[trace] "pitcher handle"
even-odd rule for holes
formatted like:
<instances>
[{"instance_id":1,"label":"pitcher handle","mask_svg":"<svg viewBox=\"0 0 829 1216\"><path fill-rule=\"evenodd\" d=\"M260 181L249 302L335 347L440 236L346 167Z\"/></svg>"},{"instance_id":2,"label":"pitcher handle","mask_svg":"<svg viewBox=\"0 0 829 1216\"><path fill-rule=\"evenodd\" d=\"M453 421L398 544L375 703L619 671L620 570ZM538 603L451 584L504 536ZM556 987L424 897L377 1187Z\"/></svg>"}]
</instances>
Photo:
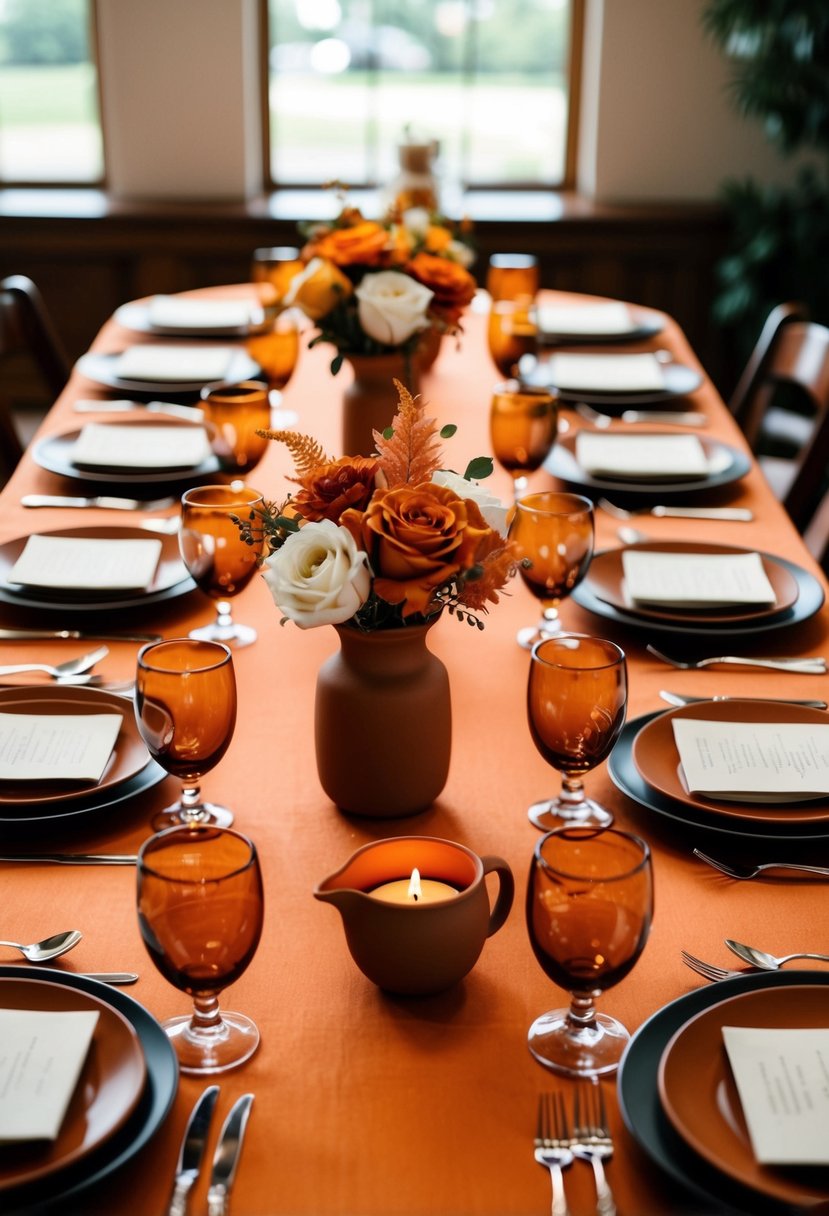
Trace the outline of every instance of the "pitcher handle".
<instances>
[{"instance_id":1,"label":"pitcher handle","mask_svg":"<svg viewBox=\"0 0 829 1216\"><path fill-rule=\"evenodd\" d=\"M487 937L491 936L504 924L512 907L514 896L514 878L509 864L503 859L494 855L488 855L481 858L484 875L493 872L498 875L499 883L499 889L496 901L490 916Z\"/></svg>"}]
</instances>

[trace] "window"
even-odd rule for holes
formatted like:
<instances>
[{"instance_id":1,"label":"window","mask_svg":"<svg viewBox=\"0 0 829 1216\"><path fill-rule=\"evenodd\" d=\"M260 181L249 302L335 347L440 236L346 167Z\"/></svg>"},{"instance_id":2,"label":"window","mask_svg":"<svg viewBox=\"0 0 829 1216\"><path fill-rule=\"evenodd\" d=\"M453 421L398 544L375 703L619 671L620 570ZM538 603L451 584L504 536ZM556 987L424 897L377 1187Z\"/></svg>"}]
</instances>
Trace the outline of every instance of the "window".
<instances>
[{"instance_id":1,"label":"window","mask_svg":"<svg viewBox=\"0 0 829 1216\"><path fill-rule=\"evenodd\" d=\"M87 183L99 181L103 174L103 155L96 68L92 51L90 0L0 0L0 182L21 184L48 183Z\"/></svg>"},{"instance_id":2,"label":"window","mask_svg":"<svg viewBox=\"0 0 829 1216\"><path fill-rule=\"evenodd\" d=\"M575 33L582 0L337 0L269 0L269 100L271 180L278 186L305 186L338 179L356 187L384 184L397 172L395 149L408 127L440 143L443 178L464 188L555 187L568 183L568 109L576 103L570 93Z\"/></svg>"}]
</instances>

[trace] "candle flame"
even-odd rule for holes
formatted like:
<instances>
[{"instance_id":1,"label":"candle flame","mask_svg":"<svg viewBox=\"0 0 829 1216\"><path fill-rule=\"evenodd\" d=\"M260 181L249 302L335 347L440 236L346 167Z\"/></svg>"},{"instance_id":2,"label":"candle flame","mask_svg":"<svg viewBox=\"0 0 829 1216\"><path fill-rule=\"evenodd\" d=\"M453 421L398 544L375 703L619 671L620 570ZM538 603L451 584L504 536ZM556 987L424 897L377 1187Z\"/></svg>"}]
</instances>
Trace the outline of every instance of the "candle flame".
<instances>
[{"instance_id":1,"label":"candle flame","mask_svg":"<svg viewBox=\"0 0 829 1216\"><path fill-rule=\"evenodd\" d=\"M418 869L414 868L412 872L408 890L408 894L416 903L421 897L422 893L420 879L420 874Z\"/></svg>"}]
</instances>

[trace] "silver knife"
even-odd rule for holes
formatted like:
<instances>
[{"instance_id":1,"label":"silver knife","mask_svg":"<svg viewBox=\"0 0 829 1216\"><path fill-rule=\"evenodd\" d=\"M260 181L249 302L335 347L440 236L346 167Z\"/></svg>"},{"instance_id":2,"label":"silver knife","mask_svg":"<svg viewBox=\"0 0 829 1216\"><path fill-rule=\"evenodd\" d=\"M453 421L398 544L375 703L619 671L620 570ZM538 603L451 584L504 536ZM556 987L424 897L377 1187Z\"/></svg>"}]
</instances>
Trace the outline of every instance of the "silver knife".
<instances>
[{"instance_id":1,"label":"silver knife","mask_svg":"<svg viewBox=\"0 0 829 1216\"><path fill-rule=\"evenodd\" d=\"M688 507L657 505L648 512L655 517L670 518L685 518L719 520L741 522L752 522L753 514L751 510L746 508Z\"/></svg>"},{"instance_id":2,"label":"silver knife","mask_svg":"<svg viewBox=\"0 0 829 1216\"><path fill-rule=\"evenodd\" d=\"M162 635L154 634L103 634L92 631L70 630L7 629L3 627L0 631L0 641L37 640L45 639L117 641L134 642L155 642L163 640Z\"/></svg>"},{"instance_id":3,"label":"silver knife","mask_svg":"<svg viewBox=\"0 0 829 1216\"><path fill-rule=\"evenodd\" d=\"M125 400L78 400L74 406L75 413L109 413L146 412L176 417L195 422L204 420L204 413L200 408L173 403L154 401L148 403Z\"/></svg>"},{"instance_id":4,"label":"silver knife","mask_svg":"<svg viewBox=\"0 0 829 1216\"><path fill-rule=\"evenodd\" d=\"M112 985L130 985L136 982L139 977L137 973L127 972L91 973L79 973L73 972L70 974Z\"/></svg>"},{"instance_id":5,"label":"silver knife","mask_svg":"<svg viewBox=\"0 0 829 1216\"><path fill-rule=\"evenodd\" d=\"M48 863L69 864L136 865L138 855L112 854L58 853L53 854L25 855L10 855L0 856L0 862Z\"/></svg>"},{"instance_id":6,"label":"silver knife","mask_svg":"<svg viewBox=\"0 0 829 1216\"><path fill-rule=\"evenodd\" d=\"M207 1216L227 1216L231 1188L234 1183L248 1119L254 1098L254 1094L244 1094L233 1106L223 1126L214 1156L210 1184L207 1197Z\"/></svg>"},{"instance_id":7,"label":"silver knife","mask_svg":"<svg viewBox=\"0 0 829 1216\"><path fill-rule=\"evenodd\" d=\"M134 511L136 510L151 511L167 509L178 501L170 496L154 500L141 500L115 496L96 496L90 497L34 494L26 494L21 497L21 505L27 508L55 507L94 508Z\"/></svg>"},{"instance_id":8,"label":"silver knife","mask_svg":"<svg viewBox=\"0 0 829 1216\"><path fill-rule=\"evenodd\" d=\"M726 701L746 698L737 698L721 695L710 697L701 697L676 694L665 690L660 690L659 695L663 700L672 705L680 707L685 705L702 703L710 701ZM774 704L782 704L826 710L829 706L828 702L821 700L808 699L764 698L752 697L749 699Z\"/></svg>"},{"instance_id":9,"label":"silver knife","mask_svg":"<svg viewBox=\"0 0 829 1216\"><path fill-rule=\"evenodd\" d=\"M213 1085L205 1089L193 1108L188 1121L181 1147L176 1169L173 1191L167 1211L167 1216L186 1216L190 1193L197 1180L204 1154L214 1109L219 1092L219 1086Z\"/></svg>"}]
</instances>

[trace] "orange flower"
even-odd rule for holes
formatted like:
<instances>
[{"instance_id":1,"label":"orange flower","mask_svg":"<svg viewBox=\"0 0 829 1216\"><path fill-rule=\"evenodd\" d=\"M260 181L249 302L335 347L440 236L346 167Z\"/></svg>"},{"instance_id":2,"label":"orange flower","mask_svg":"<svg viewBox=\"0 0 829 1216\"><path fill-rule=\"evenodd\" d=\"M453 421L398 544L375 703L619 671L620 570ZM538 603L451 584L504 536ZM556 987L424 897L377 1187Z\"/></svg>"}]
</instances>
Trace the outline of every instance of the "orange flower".
<instances>
[{"instance_id":1,"label":"orange flower","mask_svg":"<svg viewBox=\"0 0 829 1216\"><path fill-rule=\"evenodd\" d=\"M477 289L476 281L471 274L456 262L421 251L408 263L407 270L419 281L434 292L434 299L430 311L441 313L455 322L459 317L463 308L470 303Z\"/></svg>"},{"instance_id":2,"label":"orange flower","mask_svg":"<svg viewBox=\"0 0 829 1216\"><path fill-rule=\"evenodd\" d=\"M377 460L358 457L343 457L335 461L319 466L311 473L300 479L301 488L292 500L292 507L307 521L318 521L327 519L339 525L343 511L349 508L358 511L365 511L375 487L375 480L379 466Z\"/></svg>"},{"instance_id":3,"label":"orange flower","mask_svg":"<svg viewBox=\"0 0 829 1216\"><path fill-rule=\"evenodd\" d=\"M403 604L403 617L429 613L435 590L460 572L474 566L477 550L490 531L474 501L461 499L450 489L431 483L422 483L415 486L405 485L389 490L377 490L365 511L347 510L341 517L340 523L348 528L359 546L367 552L374 576L374 593L390 604Z\"/></svg>"},{"instance_id":4,"label":"orange flower","mask_svg":"<svg viewBox=\"0 0 829 1216\"><path fill-rule=\"evenodd\" d=\"M333 229L312 242L303 252L303 256L316 256L326 258L338 266L346 266L355 264L376 265L380 264L388 242L388 234L384 227L374 221L363 221L352 226Z\"/></svg>"},{"instance_id":5,"label":"orange flower","mask_svg":"<svg viewBox=\"0 0 829 1216\"><path fill-rule=\"evenodd\" d=\"M333 309L339 303L350 296L354 290L351 282L332 262L314 257L303 270L292 279L284 300L286 305L300 307L311 320L318 321Z\"/></svg>"},{"instance_id":6,"label":"orange flower","mask_svg":"<svg viewBox=\"0 0 829 1216\"><path fill-rule=\"evenodd\" d=\"M444 253L452 241L452 233L446 228L439 225L431 224L427 229L424 242L426 251L435 254Z\"/></svg>"}]
</instances>

